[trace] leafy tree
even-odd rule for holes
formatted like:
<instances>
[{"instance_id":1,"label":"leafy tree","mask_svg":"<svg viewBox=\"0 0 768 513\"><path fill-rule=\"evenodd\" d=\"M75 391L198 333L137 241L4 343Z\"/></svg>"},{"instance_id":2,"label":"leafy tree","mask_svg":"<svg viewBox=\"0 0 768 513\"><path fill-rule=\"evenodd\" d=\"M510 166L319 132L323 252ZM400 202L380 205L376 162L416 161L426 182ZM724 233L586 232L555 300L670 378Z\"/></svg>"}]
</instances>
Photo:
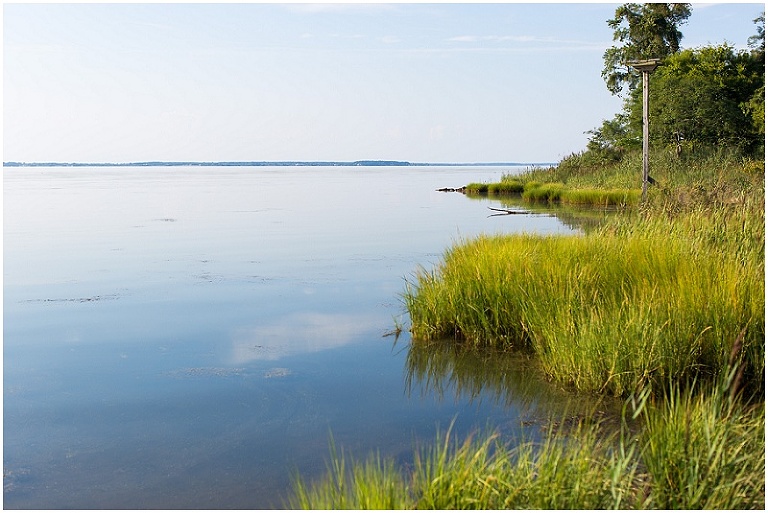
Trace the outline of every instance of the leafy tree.
<instances>
[{"instance_id":1,"label":"leafy tree","mask_svg":"<svg viewBox=\"0 0 768 513\"><path fill-rule=\"evenodd\" d=\"M765 84L755 91L755 93L746 106L746 109L752 120L753 127L757 136L763 141L763 149L764 151L765 134ZM759 145L756 151L760 151Z\"/></svg>"},{"instance_id":2,"label":"leafy tree","mask_svg":"<svg viewBox=\"0 0 768 513\"><path fill-rule=\"evenodd\" d=\"M765 45L765 11L758 17L752 21L757 24L757 34L748 38L748 42L749 46L764 57Z\"/></svg>"},{"instance_id":3,"label":"leafy tree","mask_svg":"<svg viewBox=\"0 0 768 513\"><path fill-rule=\"evenodd\" d=\"M747 112L752 116L753 126L763 144L761 149L758 145L757 151L764 151L765 131L765 84L758 88L750 99L746 106ZM752 57L762 65L762 73L764 78L765 50L765 11L759 17L753 20L757 26L757 34L748 38L748 43L752 49Z\"/></svg>"},{"instance_id":4,"label":"leafy tree","mask_svg":"<svg viewBox=\"0 0 768 513\"><path fill-rule=\"evenodd\" d=\"M679 51L682 34L677 27L684 23L691 14L689 3L627 3L616 9L614 18L606 22L614 31L613 40L622 44L609 48L604 54L605 67L601 73L611 94L620 94L626 85L630 91L636 88L638 77L628 64L629 61L653 58L664 58Z\"/></svg>"},{"instance_id":5,"label":"leafy tree","mask_svg":"<svg viewBox=\"0 0 768 513\"><path fill-rule=\"evenodd\" d=\"M587 132L590 136L587 146L587 151L600 155L604 160L619 160L628 150L638 148L640 144L640 140L635 135L630 132L627 115L623 114L618 114L611 120L605 120L601 127Z\"/></svg>"},{"instance_id":6,"label":"leafy tree","mask_svg":"<svg viewBox=\"0 0 768 513\"><path fill-rule=\"evenodd\" d=\"M650 139L657 143L670 143L676 135L683 135L687 145L726 146L744 152L754 151L761 138L761 133L755 127L751 106L759 89L764 86L764 66L750 52L736 51L732 46L724 45L687 49L668 57L651 77L650 128ZM642 130L642 101L640 91L634 91L627 104L630 131L637 134Z\"/></svg>"},{"instance_id":7,"label":"leafy tree","mask_svg":"<svg viewBox=\"0 0 768 513\"><path fill-rule=\"evenodd\" d=\"M605 53L606 65L603 75L610 90L617 95L627 86L629 93L625 98L622 112L589 133L590 137L586 150L577 160L584 165L620 159L628 151L640 148L642 129L642 92L636 85L637 77L625 65L627 61L663 56L662 65L651 75L650 136L656 147L671 144L678 150L707 149L724 146L742 153L763 155L765 144L765 48L764 12L756 19L757 33L748 40L751 51L737 51L730 45L711 46L681 51L679 47L681 36L675 27L690 15L688 4L626 4L616 10L616 18L607 22L614 28L614 39L625 43L623 47L611 49ZM666 22L660 19L669 14ZM654 33L648 26L656 27Z\"/></svg>"}]
</instances>

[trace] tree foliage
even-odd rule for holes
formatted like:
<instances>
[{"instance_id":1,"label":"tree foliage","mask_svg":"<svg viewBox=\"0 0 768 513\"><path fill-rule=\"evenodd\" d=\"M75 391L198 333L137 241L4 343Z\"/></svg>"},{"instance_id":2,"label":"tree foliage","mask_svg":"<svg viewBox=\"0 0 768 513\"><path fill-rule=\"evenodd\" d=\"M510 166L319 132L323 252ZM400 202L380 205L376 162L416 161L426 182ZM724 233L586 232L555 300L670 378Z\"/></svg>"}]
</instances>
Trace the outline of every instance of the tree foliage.
<instances>
[{"instance_id":1,"label":"tree foliage","mask_svg":"<svg viewBox=\"0 0 768 513\"><path fill-rule=\"evenodd\" d=\"M719 147L724 147L745 154L763 154L765 138L765 94L764 13L754 21L757 25L757 34L749 38L750 51L737 51L728 44L681 50L674 45L670 45L675 51L668 54L650 78L650 139L657 147L672 144L678 151ZM631 84L631 75L613 77L618 88L629 85L629 94L625 99L623 111L597 129L587 132L591 136L586 152L603 160L607 157L619 158L629 149L639 148L642 130L642 91ZM633 4L626 4L617 10L617 18L608 22L614 29L621 28L619 21L629 16L641 17L642 8ZM645 48L659 47L666 37L659 33ZM633 53L628 49L623 55L627 58L646 58L650 53ZM629 27L624 27L624 34L629 38ZM668 29L669 25L661 24L659 30ZM681 36L676 39L678 45Z\"/></svg>"},{"instance_id":2,"label":"tree foliage","mask_svg":"<svg viewBox=\"0 0 768 513\"><path fill-rule=\"evenodd\" d=\"M753 127L763 142L763 149L764 151L765 129L765 83L757 89L747 104L746 108L752 119L753 123ZM753 20L757 27L757 34L748 38L748 43L752 49L752 55L754 60L758 62L761 67L763 78L765 73L765 11L759 17Z\"/></svg>"},{"instance_id":3,"label":"tree foliage","mask_svg":"<svg viewBox=\"0 0 768 513\"><path fill-rule=\"evenodd\" d=\"M587 145L587 152L591 154L594 158L590 160L601 163L621 160L627 150L637 147L639 143L636 137L630 132L628 122L627 116L623 114L618 114L613 120L605 120L600 128L586 132L591 136Z\"/></svg>"},{"instance_id":4,"label":"tree foliage","mask_svg":"<svg viewBox=\"0 0 768 513\"><path fill-rule=\"evenodd\" d=\"M628 3L617 8L613 19L607 21L608 25L614 30L613 39L621 44L610 48L604 53L605 66L602 75L611 94L619 94L627 85L630 91L636 88L638 77L628 64L630 61L654 58L664 58L679 51L682 34L678 28L691 15L690 4L684 3Z\"/></svg>"},{"instance_id":5,"label":"tree foliage","mask_svg":"<svg viewBox=\"0 0 768 513\"><path fill-rule=\"evenodd\" d=\"M748 43L754 51L758 52L762 55L764 60L765 42L765 11L758 17L752 21L757 25L757 34L754 35L748 38Z\"/></svg>"},{"instance_id":6,"label":"tree foliage","mask_svg":"<svg viewBox=\"0 0 768 513\"><path fill-rule=\"evenodd\" d=\"M652 99L649 114L651 121L649 128L651 141L658 143L670 143L675 134L681 134L689 145L727 146L742 152L752 152L761 135L756 132L749 106L757 90L764 85L764 72L762 64L749 52L735 50L727 44L723 45L684 50L667 58L651 77L650 88ZM642 101L638 90L629 102L631 131L639 133L642 129Z\"/></svg>"}]
</instances>

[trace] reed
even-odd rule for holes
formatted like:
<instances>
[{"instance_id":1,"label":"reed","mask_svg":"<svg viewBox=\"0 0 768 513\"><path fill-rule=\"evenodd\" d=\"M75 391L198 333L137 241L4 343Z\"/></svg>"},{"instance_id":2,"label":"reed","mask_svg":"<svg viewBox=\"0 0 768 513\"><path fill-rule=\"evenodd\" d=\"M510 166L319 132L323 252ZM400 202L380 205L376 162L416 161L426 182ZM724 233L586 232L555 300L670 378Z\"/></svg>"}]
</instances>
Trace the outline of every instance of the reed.
<instances>
[{"instance_id":1,"label":"reed","mask_svg":"<svg viewBox=\"0 0 768 513\"><path fill-rule=\"evenodd\" d=\"M362 462L347 463L343 457L333 456L332 468L326 476L310 486L297 480L295 484L296 496L289 503L289 507L309 509L430 509L592 509L625 508L639 504L640 495L634 484L637 480L637 464L634 451L621 452L610 449L616 438L607 438L594 426L579 425L568 433L554 427L545 441L539 443L528 441L511 448L501 442L497 435L489 434L468 438L461 442L453 438L450 432L438 436L434 443L415 452L411 471L398 470L392 462L373 456Z\"/></svg>"},{"instance_id":2,"label":"reed","mask_svg":"<svg viewBox=\"0 0 768 513\"><path fill-rule=\"evenodd\" d=\"M750 375L757 379L764 371L760 363L764 349L764 268L759 258L750 258L746 248L742 260L703 247L707 236L658 221L650 221L640 227L610 225L585 236L548 236L523 235L484 237L455 246L446 253L443 263L431 271L421 270L403 295L411 318L414 339L458 338L472 345L488 344L507 349L529 349L538 354L549 376L582 390L625 395L649 382L662 386L669 378L686 379L698 374L717 374L727 360L733 341L744 326L748 331L744 351L751 359Z\"/></svg>"},{"instance_id":3,"label":"reed","mask_svg":"<svg viewBox=\"0 0 768 513\"><path fill-rule=\"evenodd\" d=\"M765 420L764 403L758 407L747 407L732 399L728 389L701 394L695 387L682 388L675 383L660 404L643 411L644 429L640 437L640 457L647 471L650 491L648 501L655 509L723 510L765 509ZM726 381L731 381L735 375L731 373Z\"/></svg>"},{"instance_id":4,"label":"reed","mask_svg":"<svg viewBox=\"0 0 768 513\"><path fill-rule=\"evenodd\" d=\"M411 331L416 341L452 337L474 346L489 345L505 349L523 349L536 352L550 377L580 389L624 396L648 383L661 390L671 379L683 381L720 374L738 334L746 328L744 351L746 383L760 394L764 389L765 249L764 181L761 163L712 160L699 165L683 176L681 169L671 169L643 207L622 212L583 236L541 236L525 234L481 238L460 242L445 253L442 263L432 270L420 269L406 287L404 303L411 316ZM539 182L528 180L526 190L539 190L545 187ZM525 179L538 176L532 170Z\"/></svg>"},{"instance_id":5,"label":"reed","mask_svg":"<svg viewBox=\"0 0 768 513\"><path fill-rule=\"evenodd\" d=\"M624 206L638 204L640 197L640 189L623 189L571 188L562 183L552 182L524 181L520 179L508 177L497 183L472 183L465 186L464 191L467 195L490 196L520 196L523 200L533 203L558 203L576 205L601 206Z\"/></svg>"},{"instance_id":6,"label":"reed","mask_svg":"<svg viewBox=\"0 0 768 513\"><path fill-rule=\"evenodd\" d=\"M325 477L309 485L297 477L289 507L308 509L645 509L765 509L765 428L763 407L749 407L736 400L729 389L734 383L735 367L721 380L703 390L673 385L671 392L654 402L649 387L627 400L621 429L607 429L599 422L582 421L566 429L563 423L551 426L541 442L527 441L513 445L503 443L497 433L489 433L460 440L441 433L430 446L415 450L412 464L398 468L392 460L375 455L363 461L348 461L331 446L332 462ZM640 424L629 428L633 418Z\"/></svg>"},{"instance_id":7,"label":"reed","mask_svg":"<svg viewBox=\"0 0 768 513\"><path fill-rule=\"evenodd\" d=\"M333 439L331 439L331 460L324 478L314 483L307 483L298 474L293 478L293 493L286 506L291 509L362 509L385 510L400 509L411 501L409 491L394 463L391 459L384 459L378 454L370 457L362 463L354 462L350 465L343 453L338 452Z\"/></svg>"},{"instance_id":8,"label":"reed","mask_svg":"<svg viewBox=\"0 0 768 513\"><path fill-rule=\"evenodd\" d=\"M638 204L641 197L641 191L634 189L611 189L607 190L595 189L570 189L565 191L561 196L561 202L567 204L597 206L603 207L616 206L624 207Z\"/></svg>"},{"instance_id":9,"label":"reed","mask_svg":"<svg viewBox=\"0 0 768 513\"><path fill-rule=\"evenodd\" d=\"M470 195L474 194L475 195L484 195L488 194L489 184L485 183L470 183L465 186L465 193Z\"/></svg>"},{"instance_id":10,"label":"reed","mask_svg":"<svg viewBox=\"0 0 768 513\"><path fill-rule=\"evenodd\" d=\"M402 296L411 318L412 344L451 337L468 346L527 351L553 380L573 387L627 398L622 427L618 432L602 429L599 424L580 424L571 430L551 429L541 443L525 442L510 448L492 434L460 442L439 436L432 447L417 452L408 471L376 456L346 471L344 462L335 462L326 478L312 487L300 484L301 507L377 507L389 509L505 508L542 509L765 509L765 211L764 163L736 159L724 153L693 162L677 161L664 154L655 156L652 165L657 182L644 205L626 210L581 236L543 236L528 234L485 236L455 244L434 269L418 269ZM544 188L541 197L549 198L579 189L636 189L638 163L629 158L615 167L594 169L568 165L532 170L502 180L525 183L523 193Z\"/></svg>"}]
</instances>

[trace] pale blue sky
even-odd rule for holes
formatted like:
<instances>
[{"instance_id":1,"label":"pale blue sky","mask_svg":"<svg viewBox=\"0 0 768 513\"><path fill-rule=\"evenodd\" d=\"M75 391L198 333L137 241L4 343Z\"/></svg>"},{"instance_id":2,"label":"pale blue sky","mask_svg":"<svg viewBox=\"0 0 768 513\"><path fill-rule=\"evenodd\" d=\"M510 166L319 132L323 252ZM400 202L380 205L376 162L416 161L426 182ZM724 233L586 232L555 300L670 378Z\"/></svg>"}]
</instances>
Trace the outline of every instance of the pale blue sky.
<instances>
[{"instance_id":1,"label":"pale blue sky","mask_svg":"<svg viewBox=\"0 0 768 513\"><path fill-rule=\"evenodd\" d=\"M4 4L4 17L3 161L113 162L157 160L336 160L389 159L428 162L553 162L586 146L587 132L620 110L621 101L609 94L601 77L603 51L612 45L612 32L606 23L619 4L404 4L361 4ZM693 14L682 28L684 48L728 42L741 49L756 31L753 21L764 9L764 3L740 4L693 4Z\"/></svg>"}]
</instances>

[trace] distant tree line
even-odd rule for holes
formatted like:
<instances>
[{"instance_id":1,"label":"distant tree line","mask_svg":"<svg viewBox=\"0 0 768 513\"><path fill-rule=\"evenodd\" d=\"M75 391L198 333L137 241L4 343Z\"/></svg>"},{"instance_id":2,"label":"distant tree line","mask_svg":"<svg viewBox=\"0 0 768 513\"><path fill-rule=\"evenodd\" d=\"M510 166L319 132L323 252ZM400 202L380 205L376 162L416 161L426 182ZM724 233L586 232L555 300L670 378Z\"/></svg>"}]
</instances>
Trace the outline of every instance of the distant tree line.
<instances>
[{"instance_id":1,"label":"distant tree line","mask_svg":"<svg viewBox=\"0 0 768 513\"><path fill-rule=\"evenodd\" d=\"M642 92L638 73L629 65L633 61L654 58L661 59L660 65L650 76L649 136L653 147L670 147L680 156L725 148L746 156L763 156L765 151L765 55L764 12L753 21L757 25L756 34L748 38L749 50L737 50L728 43L691 49L681 49L682 34L679 27L686 22L691 13L690 4L630 3L617 8L614 18L606 22L614 31L615 46L605 51L602 75L610 92L624 99L622 111L599 127L588 132L590 136L586 151L576 157L583 164L597 164L620 160L626 153L639 149L642 144Z\"/></svg>"}]
</instances>

